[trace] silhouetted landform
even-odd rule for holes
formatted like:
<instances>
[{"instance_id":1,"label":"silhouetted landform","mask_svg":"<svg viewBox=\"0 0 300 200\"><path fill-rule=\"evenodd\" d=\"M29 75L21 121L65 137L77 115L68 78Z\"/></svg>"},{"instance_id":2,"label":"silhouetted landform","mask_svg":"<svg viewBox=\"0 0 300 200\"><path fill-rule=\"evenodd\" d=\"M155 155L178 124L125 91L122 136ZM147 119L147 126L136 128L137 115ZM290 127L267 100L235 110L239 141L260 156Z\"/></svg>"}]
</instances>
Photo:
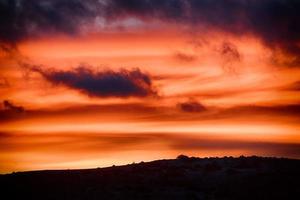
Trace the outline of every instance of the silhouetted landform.
<instances>
[{"instance_id":1,"label":"silhouetted landform","mask_svg":"<svg viewBox=\"0 0 300 200\"><path fill-rule=\"evenodd\" d=\"M107 199L111 200L118 199L128 199L132 200L137 199L162 199L166 200L181 199L216 199L220 200L231 199L247 200L288 199L300 199L300 160L296 160L279 158L243 157L235 158L231 157L217 158L199 158L189 157L181 155L177 159L167 160L161 160L130 165L104 168L77 170L55 170L24 172L14 173L0 176L1 195L1 199L19 199L56 200L61 199L76 200Z\"/></svg>"}]
</instances>

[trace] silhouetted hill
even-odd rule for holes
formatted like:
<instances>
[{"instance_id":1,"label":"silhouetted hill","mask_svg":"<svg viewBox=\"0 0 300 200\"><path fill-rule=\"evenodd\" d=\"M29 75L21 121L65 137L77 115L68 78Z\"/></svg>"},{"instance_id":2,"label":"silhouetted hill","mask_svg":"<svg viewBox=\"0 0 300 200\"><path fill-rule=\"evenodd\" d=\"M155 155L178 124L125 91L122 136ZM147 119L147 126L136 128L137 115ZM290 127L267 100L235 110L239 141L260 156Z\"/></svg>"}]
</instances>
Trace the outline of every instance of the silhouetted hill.
<instances>
[{"instance_id":1,"label":"silhouetted hill","mask_svg":"<svg viewBox=\"0 0 300 200\"><path fill-rule=\"evenodd\" d=\"M283 159L275 158L247 157L231 158L233 157L215 158L191 158L184 156L180 156L176 159L170 160L160 160L151 162L104 168L79 170L59 170L22 172L5 175L0 175L1 196L6 198L0 199L24 199L28 200L33 199L42 200L67 199L71 200L88 199L107 199L111 200L118 199L162 199L166 200L181 199L219 199L223 200L228 199L250 200L271 199L300 199L300 160Z\"/></svg>"}]
</instances>

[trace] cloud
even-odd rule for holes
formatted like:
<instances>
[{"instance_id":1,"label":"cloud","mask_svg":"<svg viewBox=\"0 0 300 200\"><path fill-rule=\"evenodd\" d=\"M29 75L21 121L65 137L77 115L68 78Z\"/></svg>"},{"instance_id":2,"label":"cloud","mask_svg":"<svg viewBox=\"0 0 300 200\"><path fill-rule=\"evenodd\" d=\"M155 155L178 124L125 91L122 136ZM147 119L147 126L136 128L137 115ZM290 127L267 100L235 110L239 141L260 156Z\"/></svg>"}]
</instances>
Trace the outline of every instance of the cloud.
<instances>
[{"instance_id":1,"label":"cloud","mask_svg":"<svg viewBox=\"0 0 300 200\"><path fill-rule=\"evenodd\" d=\"M2 88L6 88L10 86L10 85L7 79L3 77L0 77L0 90Z\"/></svg>"},{"instance_id":2,"label":"cloud","mask_svg":"<svg viewBox=\"0 0 300 200\"><path fill-rule=\"evenodd\" d=\"M187 112L202 112L207 110L205 106L204 106L200 103L194 100L190 99L189 101L181 103L178 104L178 106L182 111Z\"/></svg>"},{"instance_id":3,"label":"cloud","mask_svg":"<svg viewBox=\"0 0 300 200\"><path fill-rule=\"evenodd\" d=\"M220 49L220 54L226 57L228 57L228 59L234 60L238 60L242 59L239 57L241 57L239 52L236 46L233 44L229 42L223 42L223 43Z\"/></svg>"},{"instance_id":4,"label":"cloud","mask_svg":"<svg viewBox=\"0 0 300 200\"><path fill-rule=\"evenodd\" d=\"M264 106L254 105L237 106L233 107L224 109L220 109L216 114L212 115L212 118L234 118L238 116L239 117L262 116L266 119L266 116L275 117L282 117L280 118L288 117L292 117L296 120L299 120L300 112L300 104L287 104L285 105Z\"/></svg>"},{"instance_id":5,"label":"cloud","mask_svg":"<svg viewBox=\"0 0 300 200\"><path fill-rule=\"evenodd\" d=\"M174 56L176 56L174 57L180 61L187 62L192 62L196 60L197 58L197 56L192 54L189 54L181 52L177 51L179 52L176 52Z\"/></svg>"},{"instance_id":6,"label":"cloud","mask_svg":"<svg viewBox=\"0 0 300 200\"><path fill-rule=\"evenodd\" d=\"M75 34L80 30L80 26L84 25L84 23L94 18L96 15L95 5L96 1L92 0L45 0L41 1L31 0L0 0L0 41L2 42L15 43L26 38L35 37L41 34L52 33L57 33L55 32L70 34Z\"/></svg>"},{"instance_id":7,"label":"cloud","mask_svg":"<svg viewBox=\"0 0 300 200\"><path fill-rule=\"evenodd\" d=\"M8 100L4 100L1 107L0 112L0 123L6 122L9 121L19 120L24 118L25 116L26 118L27 110L25 113L25 108L21 106L18 106L14 104L10 101Z\"/></svg>"},{"instance_id":8,"label":"cloud","mask_svg":"<svg viewBox=\"0 0 300 200\"><path fill-rule=\"evenodd\" d=\"M3 102L4 109L7 110L12 111L17 113L21 113L25 111L25 109L21 106L17 106L10 102L11 101L5 100Z\"/></svg>"},{"instance_id":9,"label":"cloud","mask_svg":"<svg viewBox=\"0 0 300 200\"><path fill-rule=\"evenodd\" d=\"M250 105L240 106L236 106L228 108L216 107L209 106L202 107L200 103L191 100L177 104L177 109L174 109L174 105L158 105L148 104L144 102L137 103L103 104L87 104L85 105L81 104L54 109L48 108L33 109L33 110L28 109L22 114L6 109L0 109L0 124L8 121L29 120L35 121L41 119L67 119L71 116L74 123L82 123L82 119L89 119L99 121L106 121L122 122L126 121L147 122L174 122L179 123L188 121L193 122L215 121L216 123L224 121L240 120L255 121L259 122L266 121L273 123L299 123L300 117L300 104L294 104L266 106ZM117 114L118 119L114 118Z\"/></svg>"},{"instance_id":10,"label":"cloud","mask_svg":"<svg viewBox=\"0 0 300 200\"><path fill-rule=\"evenodd\" d=\"M189 25L195 31L220 31L232 34L237 36L252 35L258 38L268 47L279 51L290 56L290 65L298 65L300 62L300 27L298 23L300 20L300 1L292 0L266 0L262 1L254 0L230 0L226 1L212 0L112 0L45 0L41 1L29 0L0 0L0 42L14 44L21 40L46 34L61 33L75 35L83 31L92 31L97 21L103 21L100 27L100 30L118 21L131 18L146 22L153 21L161 21L167 23L175 23L181 26Z\"/></svg>"},{"instance_id":11,"label":"cloud","mask_svg":"<svg viewBox=\"0 0 300 200\"><path fill-rule=\"evenodd\" d=\"M187 24L191 25L194 31L200 30L205 31L215 30L225 32L239 36L247 34L257 36L267 46L273 49L280 49L282 52L295 56L291 62L299 64L299 59L300 49L299 45L300 37L300 29L298 25L300 18L299 14L300 6L300 2L293 0L266 0L262 1L250 0L231 0L227 1L211 0L195 0L149 1L130 0L130 1L115 0L109 5L112 17L129 16L137 16L147 20L155 19L159 19L165 22L173 22L181 24Z\"/></svg>"},{"instance_id":12,"label":"cloud","mask_svg":"<svg viewBox=\"0 0 300 200\"><path fill-rule=\"evenodd\" d=\"M140 150L141 146L145 150L153 151L153 149L163 151L167 149L175 150L177 152L187 152L192 150L194 152L210 152L214 153L219 152L219 156L228 155L234 152L239 152L242 154L260 154L272 156L279 156L300 158L300 145L295 143L265 142L216 138L210 139L205 135L199 134L195 136L187 134L145 133L96 133L79 133L69 132L45 134L46 133L31 133L14 135L14 133L0 132L0 144L1 152L11 152L12 149L20 151L42 151L51 150L51 152L58 152L62 155L65 157L73 157L68 155L76 154L76 157L91 155L96 151L99 156L99 151L106 153L115 153L116 151L129 150ZM159 144L158 146L154 144Z\"/></svg>"},{"instance_id":13,"label":"cloud","mask_svg":"<svg viewBox=\"0 0 300 200\"><path fill-rule=\"evenodd\" d=\"M234 71L234 69L232 65L233 64L241 61L241 56L239 52L237 47L232 43L228 42L223 42L221 46L218 50L218 51L220 54L221 55L223 68L228 71Z\"/></svg>"},{"instance_id":14,"label":"cloud","mask_svg":"<svg viewBox=\"0 0 300 200\"><path fill-rule=\"evenodd\" d=\"M231 151L237 150L240 152L244 152L247 154L259 154L264 154L276 156L295 157L300 157L300 145L296 143L291 143L269 142L245 141L238 140L234 140L226 139L228 140L218 139L210 139L198 137L199 138L193 137L183 137L177 136L177 138L172 138L170 144L171 148L182 151L187 150L205 150L209 151L210 150Z\"/></svg>"},{"instance_id":15,"label":"cloud","mask_svg":"<svg viewBox=\"0 0 300 200\"><path fill-rule=\"evenodd\" d=\"M167 22L175 23L181 25L190 25L194 31L220 31L232 34L237 36L252 35L258 38L268 47L273 50L278 50L283 53L291 56L289 62L290 65L299 65L300 61L300 49L299 45L300 37L300 29L298 25L300 18L299 12L300 8L300 2L293 0L266 0L262 1L252 0L231 0L227 1L211 0L178 0L166 1L156 0L152 1L142 0L132 0L128 1L114 0L107 4L110 18L117 19L128 16L138 17L145 20L160 20Z\"/></svg>"},{"instance_id":16,"label":"cloud","mask_svg":"<svg viewBox=\"0 0 300 200\"><path fill-rule=\"evenodd\" d=\"M31 71L37 72L44 78L48 81L54 84L67 86L72 89L79 90L79 91L92 97L118 97L122 98L131 97L141 97L154 96L157 94L152 84L151 79L149 75L142 72L138 69L129 70L123 69L119 71L106 70L104 71L94 71L90 69L86 66L80 66L71 70L67 71L56 70L52 69L48 70L45 70L40 67L35 66L31 67Z\"/></svg>"},{"instance_id":17,"label":"cloud","mask_svg":"<svg viewBox=\"0 0 300 200\"><path fill-rule=\"evenodd\" d=\"M297 81L293 83L282 88L283 90L292 91L300 91L300 81Z\"/></svg>"}]
</instances>

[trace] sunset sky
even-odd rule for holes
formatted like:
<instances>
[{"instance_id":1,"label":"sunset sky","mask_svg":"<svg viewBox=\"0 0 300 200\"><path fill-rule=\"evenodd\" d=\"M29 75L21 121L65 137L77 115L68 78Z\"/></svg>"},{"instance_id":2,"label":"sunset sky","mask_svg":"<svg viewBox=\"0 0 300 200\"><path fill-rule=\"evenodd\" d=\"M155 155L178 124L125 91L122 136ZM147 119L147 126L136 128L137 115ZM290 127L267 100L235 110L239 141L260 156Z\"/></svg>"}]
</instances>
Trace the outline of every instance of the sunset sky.
<instances>
[{"instance_id":1,"label":"sunset sky","mask_svg":"<svg viewBox=\"0 0 300 200\"><path fill-rule=\"evenodd\" d=\"M293 0L98 0L0 0L0 173L44 169L87 168L107 166L174 157L180 154L203 157L208 156L229 156L252 155L300 158L300 1Z\"/></svg>"}]
</instances>

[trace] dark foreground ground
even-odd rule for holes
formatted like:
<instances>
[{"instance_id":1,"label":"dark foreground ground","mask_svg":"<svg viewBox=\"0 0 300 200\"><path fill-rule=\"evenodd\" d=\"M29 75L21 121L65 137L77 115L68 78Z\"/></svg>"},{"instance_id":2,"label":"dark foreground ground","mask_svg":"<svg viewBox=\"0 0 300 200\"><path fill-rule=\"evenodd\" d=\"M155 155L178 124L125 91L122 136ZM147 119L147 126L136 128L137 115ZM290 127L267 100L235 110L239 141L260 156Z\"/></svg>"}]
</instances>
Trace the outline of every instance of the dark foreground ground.
<instances>
[{"instance_id":1,"label":"dark foreground ground","mask_svg":"<svg viewBox=\"0 0 300 200\"><path fill-rule=\"evenodd\" d=\"M189 158L184 156L180 156L176 159L170 160L161 160L145 163L133 164L124 166L94 169L78 170L64 170L23 172L0 176L1 199L12 199L25 200L35 199L39 200L66 199L74 200L83 199L107 199L111 200L118 199L128 199L132 200L137 199L162 199L166 200L181 199L237 199L242 200L279 199L283 200L300 199L300 160L295 160L272 158L250 157L245 157L233 158L229 157L221 158Z\"/></svg>"}]
</instances>

